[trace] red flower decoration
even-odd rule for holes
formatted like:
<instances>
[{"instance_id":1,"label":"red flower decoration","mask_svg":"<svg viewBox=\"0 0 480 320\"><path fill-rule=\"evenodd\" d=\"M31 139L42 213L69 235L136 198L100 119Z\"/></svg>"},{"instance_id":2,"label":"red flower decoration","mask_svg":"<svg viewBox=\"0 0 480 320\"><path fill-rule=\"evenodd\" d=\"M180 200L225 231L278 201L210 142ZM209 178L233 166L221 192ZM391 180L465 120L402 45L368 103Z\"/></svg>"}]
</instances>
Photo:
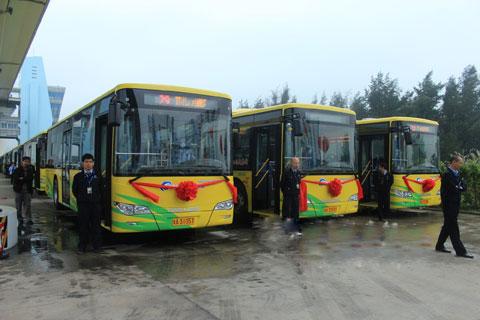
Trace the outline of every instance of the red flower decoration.
<instances>
[{"instance_id":1,"label":"red flower decoration","mask_svg":"<svg viewBox=\"0 0 480 320\"><path fill-rule=\"evenodd\" d=\"M329 182L328 185L328 190L332 197L336 197L341 194L342 188L342 181L337 178L335 178L335 179Z\"/></svg>"},{"instance_id":2,"label":"red flower decoration","mask_svg":"<svg viewBox=\"0 0 480 320\"><path fill-rule=\"evenodd\" d=\"M426 179L421 182L422 186L422 188L423 192L427 192L431 190L435 187L436 183L435 180L431 179Z\"/></svg>"},{"instance_id":3,"label":"red flower decoration","mask_svg":"<svg viewBox=\"0 0 480 320\"><path fill-rule=\"evenodd\" d=\"M182 181L184 182L180 182L176 189L176 194L179 199L185 201L190 201L195 199L197 195L198 187L198 185L192 181Z\"/></svg>"}]
</instances>

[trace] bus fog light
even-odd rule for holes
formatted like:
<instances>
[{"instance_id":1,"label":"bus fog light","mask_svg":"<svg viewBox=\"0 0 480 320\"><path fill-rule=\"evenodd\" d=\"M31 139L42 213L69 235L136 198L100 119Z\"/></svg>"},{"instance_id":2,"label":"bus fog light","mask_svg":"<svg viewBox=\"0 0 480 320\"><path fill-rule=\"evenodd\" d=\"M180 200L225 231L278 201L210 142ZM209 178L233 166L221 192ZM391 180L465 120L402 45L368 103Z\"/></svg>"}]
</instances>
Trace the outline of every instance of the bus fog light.
<instances>
[{"instance_id":1,"label":"bus fog light","mask_svg":"<svg viewBox=\"0 0 480 320\"><path fill-rule=\"evenodd\" d=\"M353 194L353 195L349 197L349 201L358 201L358 194Z\"/></svg>"},{"instance_id":2,"label":"bus fog light","mask_svg":"<svg viewBox=\"0 0 480 320\"><path fill-rule=\"evenodd\" d=\"M214 210L229 210L233 208L233 202L230 200L226 200L228 201L223 201L218 203L215 205Z\"/></svg>"}]
</instances>

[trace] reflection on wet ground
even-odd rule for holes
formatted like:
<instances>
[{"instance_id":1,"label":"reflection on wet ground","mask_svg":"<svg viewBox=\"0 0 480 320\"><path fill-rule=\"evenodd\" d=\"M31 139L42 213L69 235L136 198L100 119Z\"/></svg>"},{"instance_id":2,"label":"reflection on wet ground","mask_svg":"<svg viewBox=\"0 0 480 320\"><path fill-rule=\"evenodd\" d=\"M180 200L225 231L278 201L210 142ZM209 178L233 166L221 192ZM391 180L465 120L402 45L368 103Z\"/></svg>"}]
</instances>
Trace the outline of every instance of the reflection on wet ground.
<instances>
[{"instance_id":1,"label":"reflection on wet ground","mask_svg":"<svg viewBox=\"0 0 480 320\"><path fill-rule=\"evenodd\" d=\"M372 216L364 215L346 216L342 218L319 220L308 220L303 222L303 238L292 240L284 234L281 220L274 218L257 218L250 227L234 227L230 226L225 228L128 235L104 233L104 243L105 253L100 255L90 253L84 256L76 256L75 251L78 237L74 215L70 210L56 211L52 208L49 198L37 197L34 207L34 225L21 230L18 246L11 252L11 262L20 259L23 263L23 269L39 270L58 269L75 270L80 268L95 269L103 269L115 266L135 265L156 279L188 279L208 277L226 277L244 271L251 271L255 264L251 262L257 255L272 254L284 254L305 255L312 259L323 257L334 259L343 259L358 255L371 255L375 258L381 251L391 259L396 259L395 250L384 250L412 247L421 247L432 250L441 225L441 216L437 213L405 214L395 214L385 223L376 221ZM474 251L480 244L478 217L465 215L461 218L462 234L470 251ZM363 250L369 248L385 249L380 251Z\"/></svg>"}]
</instances>

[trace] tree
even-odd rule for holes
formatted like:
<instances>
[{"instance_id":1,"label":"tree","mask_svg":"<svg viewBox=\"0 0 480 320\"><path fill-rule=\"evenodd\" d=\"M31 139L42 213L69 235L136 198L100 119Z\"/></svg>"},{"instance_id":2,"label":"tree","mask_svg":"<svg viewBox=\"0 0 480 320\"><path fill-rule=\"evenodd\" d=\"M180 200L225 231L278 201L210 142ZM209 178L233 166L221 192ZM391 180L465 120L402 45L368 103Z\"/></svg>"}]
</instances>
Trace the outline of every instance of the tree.
<instances>
[{"instance_id":1,"label":"tree","mask_svg":"<svg viewBox=\"0 0 480 320\"><path fill-rule=\"evenodd\" d=\"M460 92L460 88L455 78L450 77L445 86L445 92L442 98L444 100L440 110L440 141L441 159L448 159L450 154L455 151L459 151L460 144L459 137L460 127L457 125L458 121L457 117L461 102Z\"/></svg>"},{"instance_id":2,"label":"tree","mask_svg":"<svg viewBox=\"0 0 480 320\"><path fill-rule=\"evenodd\" d=\"M412 103L408 103L409 109L410 109L407 115L415 117L424 118L434 120L438 120L440 113L438 107L442 97L441 91L444 86L442 83L437 83L433 82L432 77L433 73L431 70L418 85L418 86L414 88L413 98L411 102Z\"/></svg>"},{"instance_id":3,"label":"tree","mask_svg":"<svg viewBox=\"0 0 480 320\"><path fill-rule=\"evenodd\" d=\"M468 152L472 149L479 149L478 134L480 134L480 123L479 125L480 117L479 111L480 107L479 105L480 99L480 82L476 68L471 65L465 68L460 79L460 93L461 101L458 116L458 124L461 124L462 128L462 141L463 153Z\"/></svg>"},{"instance_id":4,"label":"tree","mask_svg":"<svg viewBox=\"0 0 480 320\"><path fill-rule=\"evenodd\" d=\"M327 103L327 97L325 93L326 92L323 92L319 102L320 105L326 105Z\"/></svg>"},{"instance_id":5,"label":"tree","mask_svg":"<svg viewBox=\"0 0 480 320\"><path fill-rule=\"evenodd\" d=\"M290 102L290 87L289 89L288 84L285 84L284 88L282 90L280 104L285 104Z\"/></svg>"},{"instance_id":6,"label":"tree","mask_svg":"<svg viewBox=\"0 0 480 320\"><path fill-rule=\"evenodd\" d=\"M334 92L330 100L330 105L333 106L344 108L346 108L348 105L348 100L347 96L343 96L341 92Z\"/></svg>"},{"instance_id":7,"label":"tree","mask_svg":"<svg viewBox=\"0 0 480 320\"><path fill-rule=\"evenodd\" d=\"M262 98L260 97L258 97L254 103L254 104L253 108L258 109L264 108L265 106L265 104Z\"/></svg>"},{"instance_id":8,"label":"tree","mask_svg":"<svg viewBox=\"0 0 480 320\"><path fill-rule=\"evenodd\" d=\"M310 103L314 104L318 104L318 96L315 92L315 94L312 99L312 102Z\"/></svg>"},{"instance_id":9,"label":"tree","mask_svg":"<svg viewBox=\"0 0 480 320\"><path fill-rule=\"evenodd\" d=\"M242 109L247 109L249 108L248 101L249 100L244 99L246 100L241 99L240 101L239 99L239 108Z\"/></svg>"},{"instance_id":10,"label":"tree","mask_svg":"<svg viewBox=\"0 0 480 320\"><path fill-rule=\"evenodd\" d=\"M377 75L372 77L369 87L365 91L366 102L367 101L371 116L376 117L383 117L398 113L401 103L400 94L400 90L396 79L391 79L388 73L385 75L380 72Z\"/></svg>"},{"instance_id":11,"label":"tree","mask_svg":"<svg viewBox=\"0 0 480 320\"><path fill-rule=\"evenodd\" d=\"M357 92L353 98L349 108L355 112L356 112L356 118L359 119L363 119L368 117L369 116L369 112L366 99L360 92Z\"/></svg>"}]
</instances>

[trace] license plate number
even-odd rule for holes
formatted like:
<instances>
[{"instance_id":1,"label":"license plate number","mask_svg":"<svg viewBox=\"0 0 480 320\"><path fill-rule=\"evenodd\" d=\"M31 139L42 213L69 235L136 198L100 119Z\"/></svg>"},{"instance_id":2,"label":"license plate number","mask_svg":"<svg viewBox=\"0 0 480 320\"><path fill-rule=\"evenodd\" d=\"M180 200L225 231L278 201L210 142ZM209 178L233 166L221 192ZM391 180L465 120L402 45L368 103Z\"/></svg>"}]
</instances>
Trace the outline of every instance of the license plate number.
<instances>
[{"instance_id":1,"label":"license plate number","mask_svg":"<svg viewBox=\"0 0 480 320\"><path fill-rule=\"evenodd\" d=\"M337 212L337 207L326 207L324 210L324 212L330 213L334 213Z\"/></svg>"},{"instance_id":2,"label":"license plate number","mask_svg":"<svg viewBox=\"0 0 480 320\"><path fill-rule=\"evenodd\" d=\"M185 217L181 218L174 218L172 223L174 226L189 225L194 225L195 219L194 217Z\"/></svg>"},{"instance_id":3,"label":"license plate number","mask_svg":"<svg viewBox=\"0 0 480 320\"><path fill-rule=\"evenodd\" d=\"M421 200L421 202L420 200L421 204L428 204L428 200Z\"/></svg>"}]
</instances>

